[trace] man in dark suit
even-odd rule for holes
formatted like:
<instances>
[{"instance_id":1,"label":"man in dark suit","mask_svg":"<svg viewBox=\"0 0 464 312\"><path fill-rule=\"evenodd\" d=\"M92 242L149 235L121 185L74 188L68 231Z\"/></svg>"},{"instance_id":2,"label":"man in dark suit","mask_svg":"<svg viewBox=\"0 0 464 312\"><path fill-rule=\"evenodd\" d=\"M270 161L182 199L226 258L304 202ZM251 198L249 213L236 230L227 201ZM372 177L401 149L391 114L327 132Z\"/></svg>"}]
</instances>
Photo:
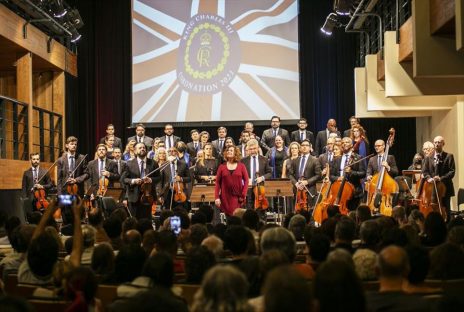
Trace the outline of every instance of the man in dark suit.
<instances>
[{"instance_id":1,"label":"man in dark suit","mask_svg":"<svg viewBox=\"0 0 464 312\"><path fill-rule=\"evenodd\" d=\"M82 197L84 194L84 187L83 183L85 179L85 173L86 165L85 156L77 153L77 146L78 140L75 136L71 136L67 138L65 146L66 152L58 159L57 164L57 187L58 195L66 194L66 185L78 184L78 195Z\"/></svg>"},{"instance_id":2,"label":"man in dark suit","mask_svg":"<svg viewBox=\"0 0 464 312\"><path fill-rule=\"evenodd\" d=\"M211 142L213 146L213 155L216 159L220 155L222 155L223 150L226 136L227 136L227 128L222 126L217 129L218 137L218 139Z\"/></svg>"},{"instance_id":3,"label":"man in dark suit","mask_svg":"<svg viewBox=\"0 0 464 312\"><path fill-rule=\"evenodd\" d=\"M343 133L343 137L351 137L351 128L354 126L359 125L360 121L356 116L352 116L349 118L350 128L344 131Z\"/></svg>"},{"instance_id":4,"label":"man in dark suit","mask_svg":"<svg viewBox=\"0 0 464 312\"><path fill-rule=\"evenodd\" d=\"M254 126L252 122L246 122L244 126L244 130L248 132L250 136L250 138L253 137L257 140L261 149L263 154L265 154L270 148L263 142L259 136L254 133Z\"/></svg>"},{"instance_id":5,"label":"man in dark suit","mask_svg":"<svg viewBox=\"0 0 464 312\"><path fill-rule=\"evenodd\" d=\"M193 163L195 162L196 157L197 153L200 148L200 143L199 138L200 140L199 131L196 129L192 129L190 132L191 137L192 141L187 143L187 151L191 158Z\"/></svg>"},{"instance_id":6,"label":"man in dark suit","mask_svg":"<svg viewBox=\"0 0 464 312\"><path fill-rule=\"evenodd\" d=\"M308 205L311 206L313 201L310 199L315 199L317 193L316 186L316 182L320 179L321 175L321 167L318 159L310 154L311 146L310 140L306 139L301 142L300 151L301 155L297 158L291 161L291 164L289 173L289 177L291 181L294 186L294 191L296 194L297 190L304 190L307 188L310 193L308 196L309 201Z\"/></svg>"},{"instance_id":7,"label":"man in dark suit","mask_svg":"<svg viewBox=\"0 0 464 312\"><path fill-rule=\"evenodd\" d=\"M348 203L348 209L352 210L356 209L359 203L362 196L363 192L361 181L366 175L366 170L365 165L363 161L357 163L349 167L346 166L350 163L353 163L361 159L361 156L357 154L352 151L352 141L349 137L342 138L342 156L337 158L332 162L332 166L330 169L330 180L333 182L337 180L341 180L345 175L347 181L351 183L355 188L355 193L352 199Z\"/></svg>"},{"instance_id":8,"label":"man in dark suit","mask_svg":"<svg viewBox=\"0 0 464 312\"><path fill-rule=\"evenodd\" d=\"M40 167L40 158L39 153L31 153L30 158L31 168L23 172L22 185L22 197L32 199L34 198L33 192L36 188L37 190L44 189L46 192L54 186L52 182L49 174L46 169ZM33 203L33 207L35 207L34 202Z\"/></svg>"},{"instance_id":9,"label":"man in dark suit","mask_svg":"<svg viewBox=\"0 0 464 312\"><path fill-rule=\"evenodd\" d=\"M285 146L288 146L290 143L290 139L288 131L284 129L280 128L280 117L274 115L271 119L271 128L264 130L264 131L262 135L261 140L266 146L270 148L274 146L274 142L276 135L280 135L284 141ZM264 154L267 151L263 151Z\"/></svg>"},{"instance_id":10,"label":"man in dark suit","mask_svg":"<svg viewBox=\"0 0 464 312\"><path fill-rule=\"evenodd\" d=\"M113 147L118 147L122 149L123 149L122 142L120 138L115 136L114 124L108 124L107 128L106 129L106 136L105 136L100 139L100 143L103 144L105 144L105 139L106 141L107 137L114 136L114 142Z\"/></svg>"},{"instance_id":11,"label":"man in dark suit","mask_svg":"<svg viewBox=\"0 0 464 312\"><path fill-rule=\"evenodd\" d=\"M247 142L248 156L243 158L242 158L241 162L245 165L248 173L249 178L249 185L252 186L265 181L266 179L270 179L272 175L272 170L266 157L259 155L259 142L255 139L251 139ZM249 189L247 195L247 208L253 209L254 195L252 189Z\"/></svg>"},{"instance_id":12,"label":"man in dark suit","mask_svg":"<svg viewBox=\"0 0 464 312\"><path fill-rule=\"evenodd\" d=\"M306 130L307 126L307 120L304 118L300 118L300 119L297 125L299 129L291 133L291 139L292 143L294 141L300 143L300 145L303 140L307 139L309 140L312 146L314 146L315 142L314 136L312 132L308 130Z\"/></svg>"},{"instance_id":13,"label":"man in dark suit","mask_svg":"<svg viewBox=\"0 0 464 312\"><path fill-rule=\"evenodd\" d=\"M112 155L113 157L113 162L114 162L118 173L121 178L123 172L125 171L127 167L127 163L122 158L122 153L120 148L114 148L113 151ZM120 188L122 187L120 179L118 180L113 182L113 187L117 187Z\"/></svg>"},{"instance_id":14,"label":"man in dark suit","mask_svg":"<svg viewBox=\"0 0 464 312\"><path fill-rule=\"evenodd\" d=\"M149 192L153 197L153 199L156 199L155 185L160 179L160 174L158 170L149 176L146 176L158 167L158 165L154 160L147 158L147 150L144 143L136 143L135 150L136 157L128 161L126 170L122 173L121 182L126 186L126 190L129 209L131 215L136 217L137 219L146 218L151 219L151 204L142 202L141 199L142 192L141 187L143 183L150 183L151 185Z\"/></svg>"},{"instance_id":15,"label":"man in dark suit","mask_svg":"<svg viewBox=\"0 0 464 312\"><path fill-rule=\"evenodd\" d=\"M336 133L338 137L339 135L340 137L340 133L337 129L336 123L335 119L329 119L327 123L327 128L324 130L318 132L316 139L315 151L316 155L320 155L325 151L323 150L327 143L328 136L332 133Z\"/></svg>"},{"instance_id":16,"label":"man in dark suit","mask_svg":"<svg viewBox=\"0 0 464 312\"><path fill-rule=\"evenodd\" d=\"M322 171L321 174L323 177L326 173L326 165L329 164L329 167L334 158L333 152L333 148L335 143L335 138L329 137L327 140L327 144L324 153L319 155L318 159L320 163Z\"/></svg>"},{"instance_id":17,"label":"man in dark suit","mask_svg":"<svg viewBox=\"0 0 464 312\"><path fill-rule=\"evenodd\" d=\"M136 127L136 135L128 138L127 142L132 141L130 140L135 140L137 143L142 142L146 145L148 151L149 150L150 150L153 145L153 140L151 137L147 136L145 136L145 126L142 124L138 124Z\"/></svg>"},{"instance_id":18,"label":"man in dark suit","mask_svg":"<svg viewBox=\"0 0 464 312\"><path fill-rule=\"evenodd\" d=\"M165 146L168 151L171 147L177 146L176 145L176 144L179 140L180 142L180 137L175 136L173 133L174 133L174 129L172 125L173 124L166 124L164 128L164 131L165 135L161 137L160 136L160 141L165 143Z\"/></svg>"},{"instance_id":19,"label":"man in dark suit","mask_svg":"<svg viewBox=\"0 0 464 312\"><path fill-rule=\"evenodd\" d=\"M370 181L374 175L380 171L382 167L385 167L390 176L395 177L398 175L398 169L394 155L388 155L386 161L384 156L385 148L385 142L382 140L377 140L374 145L377 155L376 157L371 157L369 160L367 170L367 174L366 178Z\"/></svg>"},{"instance_id":20,"label":"man in dark suit","mask_svg":"<svg viewBox=\"0 0 464 312\"><path fill-rule=\"evenodd\" d=\"M434 138L434 142L435 151L432 155L428 156L424 159L424 165L422 171L422 173L429 183L434 182L442 182L446 187L446 192L442 200L447 212L447 220L450 221L450 212L451 214L450 203L451 197L455 195L454 187L452 179L454 178L455 172L455 163L453 154L445 152L443 148L445 144L445 140L441 135Z\"/></svg>"},{"instance_id":21,"label":"man in dark suit","mask_svg":"<svg viewBox=\"0 0 464 312\"><path fill-rule=\"evenodd\" d=\"M111 187L115 181L120 180L120 175L118 171L117 163L106 158L107 151L107 147L103 144L99 144L97 147L97 158L89 162L86 168L85 173L85 180L90 179L90 186L92 189L92 193L94 196L97 195L99 188L99 181L104 177L109 180L108 186Z\"/></svg>"},{"instance_id":22,"label":"man in dark suit","mask_svg":"<svg viewBox=\"0 0 464 312\"><path fill-rule=\"evenodd\" d=\"M180 205L187 209L188 207L188 201L182 202L176 202L174 198L174 184L178 183L180 184L176 186L180 186L184 189L184 194L187 194L187 183L191 183L191 178L189 168L184 160L179 159L178 151L176 147L171 147L168 152L169 152L168 160L170 164L166 168L162 170L161 175L161 192L159 196L160 201L166 209L171 209L175 207Z\"/></svg>"},{"instance_id":23,"label":"man in dark suit","mask_svg":"<svg viewBox=\"0 0 464 312\"><path fill-rule=\"evenodd\" d=\"M246 148L247 144L247 142L251 139L250 134L251 133L246 130L243 130L241 133L240 139L239 140L240 144L238 145L237 146L243 158L247 156Z\"/></svg>"}]
</instances>

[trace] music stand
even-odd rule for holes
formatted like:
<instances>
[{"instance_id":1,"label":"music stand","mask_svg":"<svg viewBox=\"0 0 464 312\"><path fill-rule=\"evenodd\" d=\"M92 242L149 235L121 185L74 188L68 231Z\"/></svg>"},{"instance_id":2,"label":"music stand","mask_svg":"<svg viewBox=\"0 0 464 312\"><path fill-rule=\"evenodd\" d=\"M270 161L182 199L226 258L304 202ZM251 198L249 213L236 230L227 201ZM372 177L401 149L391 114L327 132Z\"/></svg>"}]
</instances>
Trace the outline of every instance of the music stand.
<instances>
[{"instance_id":1,"label":"music stand","mask_svg":"<svg viewBox=\"0 0 464 312\"><path fill-rule=\"evenodd\" d=\"M191 192L190 200L192 203L199 202L214 202L215 200L215 185L213 184L195 184L192 189L192 194Z\"/></svg>"},{"instance_id":2,"label":"music stand","mask_svg":"<svg viewBox=\"0 0 464 312\"><path fill-rule=\"evenodd\" d=\"M105 194L105 197L112 197L115 201L117 203L121 202L123 200L123 196L125 189L123 188L118 188L112 187L114 188L107 188L107 190Z\"/></svg>"},{"instance_id":3,"label":"music stand","mask_svg":"<svg viewBox=\"0 0 464 312\"><path fill-rule=\"evenodd\" d=\"M266 180L265 183L266 193L266 197L272 197L283 198L284 202L284 214L288 213L287 212L286 202L285 198L288 196L292 196L294 195L293 190L293 186L292 182L288 179L274 179L270 180ZM279 213L280 215L279 208L279 204L277 208L278 215Z\"/></svg>"},{"instance_id":4,"label":"music stand","mask_svg":"<svg viewBox=\"0 0 464 312\"><path fill-rule=\"evenodd\" d=\"M416 178L415 180L415 176L416 174L420 174L423 172L420 170L402 170L402 175L410 178L412 183L413 184L416 185L417 183ZM413 196L415 195L413 194L412 193L412 184L411 186L409 189L410 194ZM417 190L417 185L416 187L416 192ZM409 186L408 184L407 186Z\"/></svg>"}]
</instances>

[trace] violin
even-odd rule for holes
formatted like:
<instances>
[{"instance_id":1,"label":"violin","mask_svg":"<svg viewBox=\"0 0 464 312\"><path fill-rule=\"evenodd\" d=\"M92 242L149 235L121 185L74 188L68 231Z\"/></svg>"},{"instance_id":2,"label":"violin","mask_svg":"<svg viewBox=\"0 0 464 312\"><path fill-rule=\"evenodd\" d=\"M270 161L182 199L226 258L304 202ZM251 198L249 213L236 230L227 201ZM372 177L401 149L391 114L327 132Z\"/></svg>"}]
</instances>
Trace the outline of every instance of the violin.
<instances>
[{"instance_id":1,"label":"violin","mask_svg":"<svg viewBox=\"0 0 464 312\"><path fill-rule=\"evenodd\" d=\"M308 195L305 189L301 190L297 190L296 196L295 207L295 212L298 213L303 210L307 211L308 209Z\"/></svg>"},{"instance_id":2,"label":"violin","mask_svg":"<svg viewBox=\"0 0 464 312\"><path fill-rule=\"evenodd\" d=\"M321 224L324 220L328 218L327 209L329 206L333 204L333 197L330 196L331 183L329 178L330 174L330 170L329 163L327 163L325 168L326 172L325 176L323 180L321 188L316 201L316 205L313 211L313 218L316 223Z\"/></svg>"},{"instance_id":3,"label":"violin","mask_svg":"<svg viewBox=\"0 0 464 312\"><path fill-rule=\"evenodd\" d=\"M109 179L106 177L102 175L102 176L99 180L99 187L97 193L98 196L105 196L106 192L107 192L109 183Z\"/></svg>"},{"instance_id":4,"label":"violin","mask_svg":"<svg viewBox=\"0 0 464 312\"><path fill-rule=\"evenodd\" d=\"M78 197L79 197L78 192L78 187L77 183L72 183L66 182L66 193L70 195L74 195ZM86 154L83 158L75 168L69 175L69 178L74 178L74 175L76 171L83 163L84 162L88 155Z\"/></svg>"},{"instance_id":5,"label":"violin","mask_svg":"<svg viewBox=\"0 0 464 312\"><path fill-rule=\"evenodd\" d=\"M173 186L174 197L174 201L177 202L183 203L184 202L187 200L187 197L184 191L184 187L183 183L179 182L175 182Z\"/></svg>"},{"instance_id":6,"label":"violin","mask_svg":"<svg viewBox=\"0 0 464 312\"><path fill-rule=\"evenodd\" d=\"M142 192L141 198L140 200L142 204L153 205L154 199L152 193L152 183L150 182L146 182L146 181L141 184L141 194Z\"/></svg>"},{"instance_id":7,"label":"violin","mask_svg":"<svg viewBox=\"0 0 464 312\"><path fill-rule=\"evenodd\" d=\"M267 209L269 206L269 204L265 194L265 187L263 182L259 183L256 183L253 190L255 199L254 204L254 208L257 209ZM258 178L260 174L256 173L256 178Z\"/></svg>"},{"instance_id":8,"label":"violin","mask_svg":"<svg viewBox=\"0 0 464 312\"><path fill-rule=\"evenodd\" d=\"M48 208L49 204L49 203L46 198L46 194L44 189L39 189L35 188L34 191L35 205L37 210L44 210Z\"/></svg>"},{"instance_id":9,"label":"violin","mask_svg":"<svg viewBox=\"0 0 464 312\"><path fill-rule=\"evenodd\" d=\"M385 167L383 165L379 172L374 175L368 185L368 199L367 203L371 210L372 211L379 211L381 215L391 216L392 212L392 193L398 193L399 187L397 183L388 173ZM389 148L393 145L395 134L395 129L391 128L389 131L389 137L387 141L385 152L384 151L383 161L387 160L389 152Z\"/></svg>"}]
</instances>

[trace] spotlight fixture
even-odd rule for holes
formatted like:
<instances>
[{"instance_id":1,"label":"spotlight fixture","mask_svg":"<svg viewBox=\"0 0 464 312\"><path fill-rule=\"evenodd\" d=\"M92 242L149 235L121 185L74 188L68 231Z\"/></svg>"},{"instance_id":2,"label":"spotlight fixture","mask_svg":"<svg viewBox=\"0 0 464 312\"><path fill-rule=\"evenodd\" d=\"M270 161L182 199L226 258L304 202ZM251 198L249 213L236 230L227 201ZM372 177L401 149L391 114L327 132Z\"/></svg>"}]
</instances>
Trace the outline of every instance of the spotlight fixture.
<instances>
[{"instance_id":1,"label":"spotlight fixture","mask_svg":"<svg viewBox=\"0 0 464 312\"><path fill-rule=\"evenodd\" d=\"M84 25L82 18L80 15L78 10L76 9L74 9L69 11L67 17L68 17L68 21L77 29L79 29L83 27Z\"/></svg>"},{"instance_id":2,"label":"spotlight fixture","mask_svg":"<svg viewBox=\"0 0 464 312\"><path fill-rule=\"evenodd\" d=\"M332 34L334 28L338 26L340 24L337 19L337 14L333 13L330 13L327 17L324 24L323 25L320 29L323 33L329 36Z\"/></svg>"},{"instance_id":3,"label":"spotlight fixture","mask_svg":"<svg viewBox=\"0 0 464 312\"><path fill-rule=\"evenodd\" d=\"M53 13L53 16L56 18L62 18L68 13L66 8L65 8L63 4L63 0L51 0L50 3L50 8Z\"/></svg>"},{"instance_id":4,"label":"spotlight fixture","mask_svg":"<svg viewBox=\"0 0 464 312\"><path fill-rule=\"evenodd\" d=\"M353 2L352 0L334 0L334 10L338 15L343 16L349 16L351 13Z\"/></svg>"}]
</instances>

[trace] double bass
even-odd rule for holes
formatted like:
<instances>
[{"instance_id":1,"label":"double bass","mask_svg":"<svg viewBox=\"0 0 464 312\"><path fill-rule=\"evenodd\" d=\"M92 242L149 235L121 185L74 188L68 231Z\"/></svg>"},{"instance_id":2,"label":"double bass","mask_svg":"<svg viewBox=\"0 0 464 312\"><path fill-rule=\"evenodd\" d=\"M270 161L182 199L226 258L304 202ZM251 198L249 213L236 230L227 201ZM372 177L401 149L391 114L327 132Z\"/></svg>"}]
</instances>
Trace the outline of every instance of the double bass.
<instances>
[{"instance_id":1,"label":"double bass","mask_svg":"<svg viewBox=\"0 0 464 312\"><path fill-rule=\"evenodd\" d=\"M397 182L389 175L385 167L381 166L380 171L375 174L367 185L367 204L370 208L372 212L380 212L381 215L391 216L392 212L392 203L393 193L397 193L399 189ZM387 160L389 152L389 149L393 144L395 136L395 129L391 128L389 131L389 135L383 157L382 158L382 162Z\"/></svg>"}]
</instances>

